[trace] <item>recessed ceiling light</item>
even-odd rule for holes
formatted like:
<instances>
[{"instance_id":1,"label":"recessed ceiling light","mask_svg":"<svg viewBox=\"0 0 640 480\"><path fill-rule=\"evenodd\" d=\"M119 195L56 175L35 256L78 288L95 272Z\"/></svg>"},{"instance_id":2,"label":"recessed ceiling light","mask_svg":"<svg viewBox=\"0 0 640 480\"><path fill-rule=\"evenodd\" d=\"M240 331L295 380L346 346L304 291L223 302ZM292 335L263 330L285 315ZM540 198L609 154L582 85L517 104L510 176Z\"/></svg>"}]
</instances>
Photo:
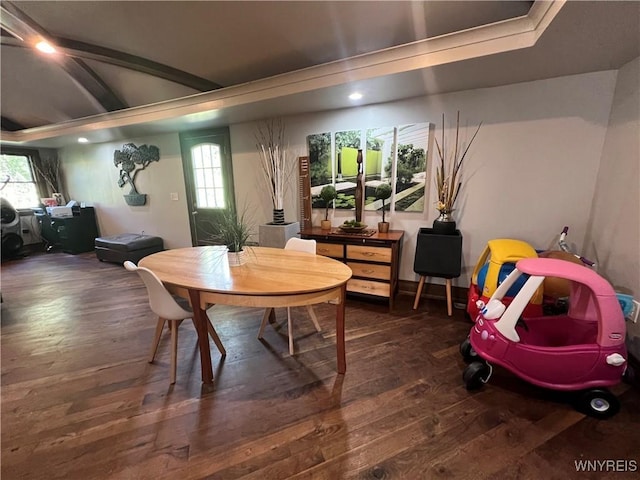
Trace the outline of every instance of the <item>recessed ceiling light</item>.
<instances>
[{"instance_id":1,"label":"recessed ceiling light","mask_svg":"<svg viewBox=\"0 0 640 480\"><path fill-rule=\"evenodd\" d=\"M89 143L89 140L87 138L83 137L79 137L77 141L79 142L77 143Z\"/></svg>"},{"instance_id":2,"label":"recessed ceiling light","mask_svg":"<svg viewBox=\"0 0 640 480\"><path fill-rule=\"evenodd\" d=\"M363 96L362 94L358 92L355 92L349 95L349 99L354 100L360 100Z\"/></svg>"},{"instance_id":3,"label":"recessed ceiling light","mask_svg":"<svg viewBox=\"0 0 640 480\"><path fill-rule=\"evenodd\" d=\"M43 40L36 44L36 48L42 52L49 54L52 54L56 52L55 48L49 43L47 41Z\"/></svg>"}]
</instances>

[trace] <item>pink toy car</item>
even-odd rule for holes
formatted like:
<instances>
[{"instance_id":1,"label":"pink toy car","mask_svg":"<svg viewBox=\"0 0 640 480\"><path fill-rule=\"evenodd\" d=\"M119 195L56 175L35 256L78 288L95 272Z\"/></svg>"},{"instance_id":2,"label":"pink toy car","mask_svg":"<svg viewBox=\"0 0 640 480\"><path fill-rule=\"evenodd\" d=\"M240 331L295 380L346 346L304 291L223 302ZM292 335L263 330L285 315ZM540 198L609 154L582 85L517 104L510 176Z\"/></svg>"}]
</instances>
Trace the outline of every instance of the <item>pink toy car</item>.
<instances>
[{"instance_id":1,"label":"pink toy car","mask_svg":"<svg viewBox=\"0 0 640 480\"><path fill-rule=\"evenodd\" d=\"M626 368L625 321L616 293L606 280L589 268L562 260L546 258L529 258L517 261L516 268L498 288L486 304L480 306L480 313L468 337L460 346L460 353L469 364L463 372L463 380L468 390L479 388L488 381L492 371L491 363L498 364L532 384L555 390L579 392L577 409L597 418L606 418L616 414L620 407L619 401L606 387L615 385L621 381ZM569 310L566 314L521 318L522 312L547 275L570 281ZM507 307L500 301L522 273L531 276Z\"/></svg>"}]
</instances>

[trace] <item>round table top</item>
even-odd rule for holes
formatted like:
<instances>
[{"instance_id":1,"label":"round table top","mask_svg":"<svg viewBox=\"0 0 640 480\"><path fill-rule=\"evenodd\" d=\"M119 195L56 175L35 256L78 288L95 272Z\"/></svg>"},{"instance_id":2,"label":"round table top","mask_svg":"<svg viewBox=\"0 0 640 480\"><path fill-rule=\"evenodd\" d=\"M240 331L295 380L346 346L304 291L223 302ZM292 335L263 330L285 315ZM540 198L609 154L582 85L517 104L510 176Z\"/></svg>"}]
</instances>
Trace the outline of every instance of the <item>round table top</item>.
<instances>
[{"instance_id":1,"label":"round table top","mask_svg":"<svg viewBox=\"0 0 640 480\"><path fill-rule=\"evenodd\" d=\"M296 251L265 247L250 247L246 249L247 262L239 266L229 266L226 247L222 246L202 246L165 250L140 259L139 266L152 270L164 283L195 290L244 295L277 295L311 293L338 287L347 282L352 276L351 268L341 262L327 257Z\"/></svg>"}]
</instances>

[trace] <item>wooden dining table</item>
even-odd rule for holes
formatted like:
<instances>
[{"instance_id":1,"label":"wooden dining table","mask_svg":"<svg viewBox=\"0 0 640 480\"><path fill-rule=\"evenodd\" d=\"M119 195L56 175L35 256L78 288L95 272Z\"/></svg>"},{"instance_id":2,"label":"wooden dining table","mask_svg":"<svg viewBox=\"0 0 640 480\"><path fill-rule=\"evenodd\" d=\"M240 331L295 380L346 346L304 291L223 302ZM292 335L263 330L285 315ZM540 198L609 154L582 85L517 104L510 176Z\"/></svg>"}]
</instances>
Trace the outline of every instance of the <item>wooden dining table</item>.
<instances>
[{"instance_id":1,"label":"wooden dining table","mask_svg":"<svg viewBox=\"0 0 640 480\"><path fill-rule=\"evenodd\" d=\"M207 327L207 309L216 304L269 308L310 305L330 301L336 305L336 333L337 373L346 373L345 332L345 310L346 284L353 273L348 266L336 260L319 255L276 248L260 247L248 247L246 264L230 267L225 246L200 246L165 250L140 259L139 266L152 270L171 292L189 300L194 312L193 321L197 331L203 383L208 384L213 383L213 375ZM214 339L223 353L224 349L219 339Z\"/></svg>"}]
</instances>

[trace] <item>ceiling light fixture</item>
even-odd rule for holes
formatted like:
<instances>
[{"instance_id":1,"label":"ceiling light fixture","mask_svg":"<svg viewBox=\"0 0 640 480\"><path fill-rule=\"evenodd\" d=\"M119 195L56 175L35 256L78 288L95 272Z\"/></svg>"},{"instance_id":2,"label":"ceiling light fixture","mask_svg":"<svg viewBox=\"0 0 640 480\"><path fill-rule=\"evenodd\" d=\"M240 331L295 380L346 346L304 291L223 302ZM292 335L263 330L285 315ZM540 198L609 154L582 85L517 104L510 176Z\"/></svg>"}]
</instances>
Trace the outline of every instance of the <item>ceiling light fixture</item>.
<instances>
[{"instance_id":1,"label":"ceiling light fixture","mask_svg":"<svg viewBox=\"0 0 640 480\"><path fill-rule=\"evenodd\" d=\"M358 92L355 92L351 94L349 96L350 101L351 100L360 100L363 96L362 94Z\"/></svg>"},{"instance_id":2,"label":"ceiling light fixture","mask_svg":"<svg viewBox=\"0 0 640 480\"><path fill-rule=\"evenodd\" d=\"M49 43L45 40L41 40L43 41L38 42L35 47L43 53L52 54L56 52L56 49Z\"/></svg>"},{"instance_id":3,"label":"ceiling light fixture","mask_svg":"<svg viewBox=\"0 0 640 480\"><path fill-rule=\"evenodd\" d=\"M89 140L87 138L83 137L79 137L77 141L79 142L77 143L89 143Z\"/></svg>"}]
</instances>

